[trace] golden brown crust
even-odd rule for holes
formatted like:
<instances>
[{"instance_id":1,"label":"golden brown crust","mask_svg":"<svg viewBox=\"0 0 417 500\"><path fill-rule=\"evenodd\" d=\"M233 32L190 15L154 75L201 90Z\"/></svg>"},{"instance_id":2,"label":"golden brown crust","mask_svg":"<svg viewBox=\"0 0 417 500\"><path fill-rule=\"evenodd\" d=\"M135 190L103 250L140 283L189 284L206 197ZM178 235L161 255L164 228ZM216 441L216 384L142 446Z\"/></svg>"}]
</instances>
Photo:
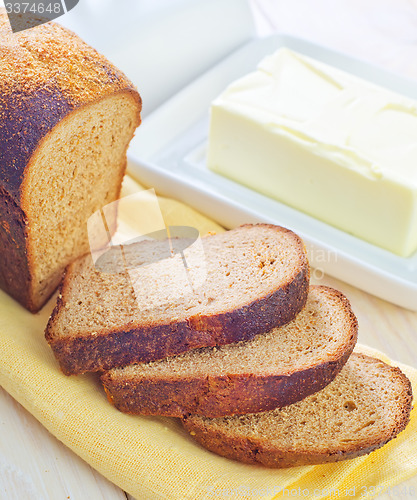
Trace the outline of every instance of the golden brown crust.
<instances>
[{"instance_id":1,"label":"golden brown crust","mask_svg":"<svg viewBox=\"0 0 417 500\"><path fill-rule=\"evenodd\" d=\"M31 311L36 313L48 297L42 299L42 303L32 296L31 287L33 264L30 260L30 250L27 246L30 224L25 206L25 192L30 189L24 182L27 171L45 139L58 123L79 109L108 96L120 93L128 94L137 104L137 126L140 122L141 99L137 91L130 81L105 58L70 31L52 22L17 33L12 34L6 13L0 9L0 215L2 222L0 229L0 252L7 257L0 260L0 286Z\"/></svg>"},{"instance_id":2,"label":"golden brown crust","mask_svg":"<svg viewBox=\"0 0 417 500\"><path fill-rule=\"evenodd\" d=\"M306 449L286 449L273 446L260 435L253 435L247 438L232 435L231 430L223 429L218 425L206 425L206 420L195 416L184 417L182 423L191 436L205 448L224 457L250 464L259 464L272 468L284 468L294 466L319 464L350 459L367 454L381 447L398 435L408 424L412 407L412 390L411 383L399 368L387 367L391 372L391 376L402 389L398 391L400 411L395 415L389 414L386 418L390 420L378 436L355 443L340 443L337 448L328 447L325 452L306 445ZM355 353L356 358L372 359L367 356Z\"/></svg>"}]
</instances>

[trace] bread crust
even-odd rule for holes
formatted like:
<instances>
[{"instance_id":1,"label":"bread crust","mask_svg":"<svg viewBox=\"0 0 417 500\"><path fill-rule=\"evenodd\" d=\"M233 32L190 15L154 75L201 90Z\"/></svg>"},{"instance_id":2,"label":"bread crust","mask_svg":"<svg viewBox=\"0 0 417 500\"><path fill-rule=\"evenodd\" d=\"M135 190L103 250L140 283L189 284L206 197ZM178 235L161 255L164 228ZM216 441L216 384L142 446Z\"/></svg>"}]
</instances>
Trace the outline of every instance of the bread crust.
<instances>
[{"instance_id":1,"label":"bread crust","mask_svg":"<svg viewBox=\"0 0 417 500\"><path fill-rule=\"evenodd\" d=\"M30 274L28 262L26 245L27 233L27 218L22 210L9 195L5 190L0 187L0 212L1 216L0 223L0 288L4 289L16 300L26 305L29 310L35 311L35 307L31 300L30 293Z\"/></svg>"},{"instance_id":2,"label":"bread crust","mask_svg":"<svg viewBox=\"0 0 417 500\"><path fill-rule=\"evenodd\" d=\"M401 398L399 405L402 409L397 415L390 415L392 425L386 425L384 433L379 436L365 440L360 443L340 443L340 447L332 449L329 447L325 452L310 448L290 450L271 446L262 436L243 438L233 436L226 432L222 432L213 427L206 428L202 419L187 416L182 419L183 425L193 438L205 448L224 457L249 464L257 464L272 468L282 468L305 465L312 465L345 460L368 454L381 447L394 438L405 428L409 421L413 398L411 383L399 368L390 367L393 376L402 387ZM355 356L369 359L369 357L355 352Z\"/></svg>"},{"instance_id":3,"label":"bread crust","mask_svg":"<svg viewBox=\"0 0 417 500\"><path fill-rule=\"evenodd\" d=\"M156 324L132 329L124 328L108 333L85 336L75 336L62 338L54 338L54 325L61 308L65 306L64 298L68 274L64 277L57 303L46 328L45 335L65 375L78 374L90 371L102 371L138 362L147 362L161 359L197 348L227 344L252 338L256 335L288 323L299 313L306 303L309 285L309 268L306 256L303 265L293 280L279 287L273 292L237 309L214 315L202 315L191 317L184 321L175 320L168 324Z\"/></svg>"},{"instance_id":4,"label":"bread crust","mask_svg":"<svg viewBox=\"0 0 417 500\"><path fill-rule=\"evenodd\" d=\"M26 193L30 192L31 186L25 186L25 176L42 144L54 127L81 108L97 102L106 97L120 92L128 95L137 103L137 126L140 122L141 99L133 84L105 58L70 31L52 22L12 35L5 10L0 8L0 248L0 287L33 312L37 312L49 297L45 297L40 303L33 295L31 285L33 278L31 252L28 246L30 225L26 203ZM13 205L13 211L6 211Z\"/></svg>"}]
</instances>

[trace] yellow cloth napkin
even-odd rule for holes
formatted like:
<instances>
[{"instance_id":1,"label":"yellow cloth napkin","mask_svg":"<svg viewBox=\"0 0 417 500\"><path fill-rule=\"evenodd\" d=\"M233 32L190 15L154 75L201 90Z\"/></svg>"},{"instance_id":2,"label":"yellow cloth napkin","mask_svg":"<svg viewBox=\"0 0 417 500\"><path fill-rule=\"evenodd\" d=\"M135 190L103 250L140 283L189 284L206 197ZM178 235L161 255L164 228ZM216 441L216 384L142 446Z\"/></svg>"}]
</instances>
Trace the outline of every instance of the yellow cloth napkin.
<instances>
[{"instance_id":1,"label":"yellow cloth napkin","mask_svg":"<svg viewBox=\"0 0 417 500\"><path fill-rule=\"evenodd\" d=\"M368 456L341 463L280 470L271 470L258 466L244 465L215 455L203 449L188 436L176 419L129 416L119 412L108 403L96 375L88 375L67 377L62 374L44 338L44 329L53 306L53 300L37 315L30 314L4 293L0 291L0 385L31 413L55 436L106 477L139 500L191 500L216 498L249 499L260 498L268 500L281 497L322 498L373 498L387 488L407 479L417 472L417 416L415 410L408 428L385 447ZM159 202L166 225L192 225L202 233L222 230L218 225L178 202L161 197ZM129 178L125 179L123 195L131 194L142 188ZM407 366L400 366L412 381L414 390L417 394L417 370ZM386 360L382 354L374 352L378 356Z\"/></svg>"}]
</instances>

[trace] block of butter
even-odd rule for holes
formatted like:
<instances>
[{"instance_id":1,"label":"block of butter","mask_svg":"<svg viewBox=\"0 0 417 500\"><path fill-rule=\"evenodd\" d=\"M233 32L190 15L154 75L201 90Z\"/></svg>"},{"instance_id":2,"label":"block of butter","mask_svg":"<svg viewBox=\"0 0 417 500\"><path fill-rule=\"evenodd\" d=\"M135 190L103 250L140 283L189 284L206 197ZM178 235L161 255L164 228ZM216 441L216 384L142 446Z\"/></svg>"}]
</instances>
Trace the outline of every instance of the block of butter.
<instances>
[{"instance_id":1,"label":"block of butter","mask_svg":"<svg viewBox=\"0 0 417 500\"><path fill-rule=\"evenodd\" d=\"M284 48L261 61L256 71L234 82L212 103L208 152L208 168L378 246L404 257L409 256L417 250L417 102L320 62Z\"/></svg>"}]
</instances>

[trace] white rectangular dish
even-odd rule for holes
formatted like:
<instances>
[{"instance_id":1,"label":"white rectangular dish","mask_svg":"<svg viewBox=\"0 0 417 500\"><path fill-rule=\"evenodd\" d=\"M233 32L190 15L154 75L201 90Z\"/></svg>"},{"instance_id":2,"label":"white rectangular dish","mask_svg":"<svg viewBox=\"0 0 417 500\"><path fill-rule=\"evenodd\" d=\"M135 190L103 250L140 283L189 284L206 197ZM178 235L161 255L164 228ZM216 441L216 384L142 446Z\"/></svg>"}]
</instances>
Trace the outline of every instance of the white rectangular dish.
<instances>
[{"instance_id":1,"label":"white rectangular dish","mask_svg":"<svg viewBox=\"0 0 417 500\"><path fill-rule=\"evenodd\" d=\"M159 193L180 199L229 228L245 222L271 222L291 228L303 238L307 247L311 264L316 273L324 272L384 299L406 308L417 311L417 253L408 258L402 258L324 223L208 170L206 166L206 151L210 102L233 80L253 70L264 56L284 46L320 60L417 100L417 88L416 84L360 61L299 39L285 35L276 35L266 38L253 40L243 46L193 82L146 117L129 149L129 172L150 187L154 187Z\"/></svg>"}]
</instances>

